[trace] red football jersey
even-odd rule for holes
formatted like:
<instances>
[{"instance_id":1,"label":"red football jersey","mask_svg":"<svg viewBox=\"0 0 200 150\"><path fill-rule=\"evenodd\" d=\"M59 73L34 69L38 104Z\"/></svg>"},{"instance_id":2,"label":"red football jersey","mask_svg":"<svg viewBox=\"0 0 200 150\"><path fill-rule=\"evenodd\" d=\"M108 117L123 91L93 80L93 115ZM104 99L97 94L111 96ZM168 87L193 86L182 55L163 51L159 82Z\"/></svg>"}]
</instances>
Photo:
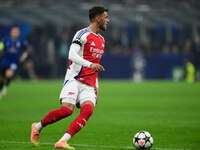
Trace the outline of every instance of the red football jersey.
<instances>
[{"instance_id":1,"label":"red football jersey","mask_svg":"<svg viewBox=\"0 0 200 150\"><path fill-rule=\"evenodd\" d=\"M73 39L72 44L76 44L80 45L80 49L78 53L79 56L88 61L93 63L97 63L100 64L101 58L104 52L105 43L104 39L100 34L96 34L90 31L89 27L81 30L76 33ZM73 79L72 78L85 83L94 87L96 87L96 81L98 76L98 72L96 72L93 70L89 68L75 63L71 61L70 61L68 69L66 74L65 81L71 79Z\"/></svg>"}]
</instances>

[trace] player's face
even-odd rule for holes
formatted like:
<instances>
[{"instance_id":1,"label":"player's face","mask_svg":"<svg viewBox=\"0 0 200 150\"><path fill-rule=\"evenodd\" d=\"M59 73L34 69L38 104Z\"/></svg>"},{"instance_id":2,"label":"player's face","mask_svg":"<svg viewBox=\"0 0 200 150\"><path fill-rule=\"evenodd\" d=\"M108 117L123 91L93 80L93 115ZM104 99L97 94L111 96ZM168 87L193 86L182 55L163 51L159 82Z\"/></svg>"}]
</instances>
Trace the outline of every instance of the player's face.
<instances>
[{"instance_id":1,"label":"player's face","mask_svg":"<svg viewBox=\"0 0 200 150\"><path fill-rule=\"evenodd\" d=\"M10 33L11 37L13 40L17 40L20 34L20 31L18 27L13 27L15 28L12 28Z\"/></svg>"},{"instance_id":2,"label":"player's face","mask_svg":"<svg viewBox=\"0 0 200 150\"><path fill-rule=\"evenodd\" d=\"M99 28L104 31L105 31L108 23L109 23L108 14L109 13L105 12L98 17L100 17L99 22Z\"/></svg>"}]
</instances>

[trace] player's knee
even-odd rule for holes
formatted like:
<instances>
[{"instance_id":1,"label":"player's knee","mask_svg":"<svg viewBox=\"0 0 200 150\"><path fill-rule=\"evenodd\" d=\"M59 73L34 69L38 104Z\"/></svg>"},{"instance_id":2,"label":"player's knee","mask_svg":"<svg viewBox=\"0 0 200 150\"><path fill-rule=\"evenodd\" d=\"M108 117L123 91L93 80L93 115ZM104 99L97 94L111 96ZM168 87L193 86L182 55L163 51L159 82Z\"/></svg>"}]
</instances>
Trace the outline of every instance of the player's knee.
<instances>
[{"instance_id":1,"label":"player's knee","mask_svg":"<svg viewBox=\"0 0 200 150\"><path fill-rule=\"evenodd\" d=\"M13 71L10 69L7 70L5 76L6 74L6 78L10 79L11 78L14 76L14 71Z\"/></svg>"},{"instance_id":2,"label":"player's knee","mask_svg":"<svg viewBox=\"0 0 200 150\"><path fill-rule=\"evenodd\" d=\"M65 111L66 116L68 116L72 115L73 111L70 109L64 106L61 106L60 110L61 109L64 113Z\"/></svg>"},{"instance_id":3,"label":"player's knee","mask_svg":"<svg viewBox=\"0 0 200 150\"><path fill-rule=\"evenodd\" d=\"M88 117L89 118L93 113L93 106L91 104L87 104L85 105L81 108L81 112L84 112Z\"/></svg>"}]
</instances>

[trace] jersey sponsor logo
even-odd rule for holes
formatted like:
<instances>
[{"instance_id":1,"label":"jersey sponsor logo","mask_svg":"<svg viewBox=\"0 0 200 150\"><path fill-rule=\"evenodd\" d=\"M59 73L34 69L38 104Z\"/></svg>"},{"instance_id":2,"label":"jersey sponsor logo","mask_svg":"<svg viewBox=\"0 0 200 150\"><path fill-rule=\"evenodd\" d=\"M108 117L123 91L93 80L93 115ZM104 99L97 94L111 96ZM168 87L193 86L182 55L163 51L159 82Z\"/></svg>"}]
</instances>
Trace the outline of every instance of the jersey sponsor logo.
<instances>
[{"instance_id":1,"label":"jersey sponsor logo","mask_svg":"<svg viewBox=\"0 0 200 150\"><path fill-rule=\"evenodd\" d=\"M94 42L91 43L92 46L96 46Z\"/></svg>"},{"instance_id":2,"label":"jersey sponsor logo","mask_svg":"<svg viewBox=\"0 0 200 150\"><path fill-rule=\"evenodd\" d=\"M104 52L104 50L101 50L97 48L90 47L90 52L95 53L103 54Z\"/></svg>"},{"instance_id":3,"label":"jersey sponsor logo","mask_svg":"<svg viewBox=\"0 0 200 150\"><path fill-rule=\"evenodd\" d=\"M76 93L71 92L68 92L68 95L74 95Z\"/></svg>"},{"instance_id":4,"label":"jersey sponsor logo","mask_svg":"<svg viewBox=\"0 0 200 150\"><path fill-rule=\"evenodd\" d=\"M90 52L92 53L92 57L101 58L104 52L104 50L101 50L97 48L90 47Z\"/></svg>"}]
</instances>

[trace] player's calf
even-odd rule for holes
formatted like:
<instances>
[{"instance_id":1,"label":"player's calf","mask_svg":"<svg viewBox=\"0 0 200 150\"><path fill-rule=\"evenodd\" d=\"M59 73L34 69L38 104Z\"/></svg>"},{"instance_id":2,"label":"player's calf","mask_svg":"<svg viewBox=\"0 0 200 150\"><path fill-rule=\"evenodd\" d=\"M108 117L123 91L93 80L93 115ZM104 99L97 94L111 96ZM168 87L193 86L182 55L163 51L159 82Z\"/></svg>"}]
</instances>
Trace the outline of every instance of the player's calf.
<instances>
[{"instance_id":1,"label":"player's calf","mask_svg":"<svg viewBox=\"0 0 200 150\"><path fill-rule=\"evenodd\" d=\"M67 133L71 135L72 137L75 134L84 127L87 122L92 114L93 114L93 106L91 104L87 104L85 105L81 108L81 112L79 116L71 123L68 130L67 129Z\"/></svg>"},{"instance_id":2,"label":"player's calf","mask_svg":"<svg viewBox=\"0 0 200 150\"><path fill-rule=\"evenodd\" d=\"M5 77L8 79L14 78L13 77L15 73L12 69L7 69L5 73Z\"/></svg>"},{"instance_id":3,"label":"player's calf","mask_svg":"<svg viewBox=\"0 0 200 150\"><path fill-rule=\"evenodd\" d=\"M65 142L66 144L70 138L85 126L86 122L88 121L90 117L93 113L93 106L91 104L87 104L85 105L81 108L81 112L79 116L70 124L69 128L62 138L55 144L55 148L62 148L66 146ZM69 148L67 143L67 145L68 148L65 149L74 149L74 148L69 146Z\"/></svg>"},{"instance_id":4,"label":"player's calf","mask_svg":"<svg viewBox=\"0 0 200 150\"><path fill-rule=\"evenodd\" d=\"M49 112L44 118L41 122L35 123L32 124L31 137L31 142L33 146L39 146L39 139L38 141L40 133L40 132L43 127L49 124L53 123L62 119L66 117L71 115L73 112L72 110L64 106L63 105L60 109L56 109Z\"/></svg>"},{"instance_id":5,"label":"player's calf","mask_svg":"<svg viewBox=\"0 0 200 150\"><path fill-rule=\"evenodd\" d=\"M60 106L62 107L60 109L56 109L51 111L46 115L42 121L37 123L34 125L34 129L40 132L42 129L44 127L49 124L51 124L64 118L71 115L73 112L72 110L64 106Z\"/></svg>"},{"instance_id":6,"label":"player's calf","mask_svg":"<svg viewBox=\"0 0 200 150\"><path fill-rule=\"evenodd\" d=\"M72 110L64 106L60 106L62 107L60 109L56 109L49 112L44 118L41 122L42 127L47 126L45 125L51 124L64 118L70 116L73 112Z\"/></svg>"}]
</instances>

